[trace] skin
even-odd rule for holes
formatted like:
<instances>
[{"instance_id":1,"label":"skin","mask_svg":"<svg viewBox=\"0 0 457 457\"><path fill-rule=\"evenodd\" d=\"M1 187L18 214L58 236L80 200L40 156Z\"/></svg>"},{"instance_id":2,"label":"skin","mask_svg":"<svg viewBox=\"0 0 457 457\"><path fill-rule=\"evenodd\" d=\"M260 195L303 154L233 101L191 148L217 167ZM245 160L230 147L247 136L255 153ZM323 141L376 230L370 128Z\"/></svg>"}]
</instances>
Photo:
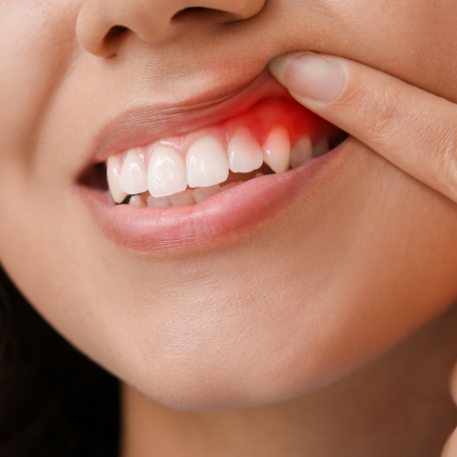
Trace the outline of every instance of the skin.
<instances>
[{"instance_id":1,"label":"skin","mask_svg":"<svg viewBox=\"0 0 457 457\"><path fill-rule=\"evenodd\" d=\"M456 267L457 217L455 202L377 153L365 143L352 138L350 148L334 174L321 177L322 185L315 196L299 196L277 220L246 240L209 252L176 258L156 259L121 250L102 236L73 187L95 135L105 123L137 103L177 103L190 96L254 78L275 56L298 48L340 56L401 78L406 83L457 102L457 7L453 1L412 0L387 6L384 1L248 1L122 1L0 0L1 71L0 196L0 258L3 266L35 308L74 345L125 382L125 457L147 455L157 441L149 431L159 424L174 437L187 424L194 424L191 442L198 454L197 437L211 424L214 437L198 455L213 454L228 442L233 455L253 455L252 442L271 443L269 454L256 445L257 455L283 455L286 442L288 455L298 455L305 450L316 456L345 455L336 444L346 440L344 452L355 456L351 438L361 447L358 455L434 455L455 418L445 392L448 373L455 355L455 310L437 319L457 301ZM431 412L421 404L422 396L411 395L411 384L421 392L433 392L436 429L424 425ZM172 15L191 5L223 10L218 15L190 14L172 24ZM115 24L129 28L120 38L101 40ZM385 428L386 410L398 410L402 419ZM190 447L163 451L161 455L189 455ZM385 352L427 324L427 328L390 352ZM289 424L273 438L271 430L279 424ZM424 366L438 375L424 379ZM407 365L412 378L397 374ZM437 139L426 138L432 150ZM356 424L367 424L362 434ZM237 427L243 417L247 427ZM376 389L378 378L386 382Z\"/></svg>"}]
</instances>

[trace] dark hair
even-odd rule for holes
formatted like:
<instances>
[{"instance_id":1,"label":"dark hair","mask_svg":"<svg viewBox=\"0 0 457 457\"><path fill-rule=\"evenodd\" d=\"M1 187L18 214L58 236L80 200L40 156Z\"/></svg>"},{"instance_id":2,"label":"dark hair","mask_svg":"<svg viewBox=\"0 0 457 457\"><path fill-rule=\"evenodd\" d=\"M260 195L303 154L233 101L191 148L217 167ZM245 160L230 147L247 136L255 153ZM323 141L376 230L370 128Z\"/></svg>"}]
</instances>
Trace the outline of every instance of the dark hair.
<instances>
[{"instance_id":1,"label":"dark hair","mask_svg":"<svg viewBox=\"0 0 457 457\"><path fill-rule=\"evenodd\" d=\"M114 457L119 452L119 388L117 380L77 351L48 325L21 295L4 272L0 268L0 457L79 457L83 456Z\"/></svg>"}]
</instances>

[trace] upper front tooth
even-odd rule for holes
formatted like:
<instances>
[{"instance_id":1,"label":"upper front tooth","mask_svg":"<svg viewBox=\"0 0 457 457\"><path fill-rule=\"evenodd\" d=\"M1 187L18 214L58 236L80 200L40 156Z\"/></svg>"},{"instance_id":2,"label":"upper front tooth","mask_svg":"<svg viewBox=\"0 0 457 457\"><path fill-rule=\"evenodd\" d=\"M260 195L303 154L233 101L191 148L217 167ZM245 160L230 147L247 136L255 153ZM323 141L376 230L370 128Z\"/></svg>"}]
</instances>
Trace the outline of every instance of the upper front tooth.
<instances>
[{"instance_id":1,"label":"upper front tooth","mask_svg":"<svg viewBox=\"0 0 457 457\"><path fill-rule=\"evenodd\" d=\"M124 160L121 170L119 183L122 190L129 194L138 194L147 191L148 187L147 182L147 172L143 154L140 149L132 149L127 154Z\"/></svg>"},{"instance_id":2,"label":"upper front tooth","mask_svg":"<svg viewBox=\"0 0 457 457\"><path fill-rule=\"evenodd\" d=\"M184 191L187 186L186 169L184 161L180 154L172 148L165 146L158 146L152 153L149 161L148 178L148 186L150 194L154 197L162 197L167 196Z\"/></svg>"},{"instance_id":3,"label":"upper front tooth","mask_svg":"<svg viewBox=\"0 0 457 457\"><path fill-rule=\"evenodd\" d=\"M228 149L229 167L231 171L247 173L257 169L261 167L263 163L263 153L257 141L248 128L239 128L230 139L228 143Z\"/></svg>"},{"instance_id":4,"label":"upper front tooth","mask_svg":"<svg viewBox=\"0 0 457 457\"><path fill-rule=\"evenodd\" d=\"M218 138L211 134L202 137L194 142L190 147L186 156L187 176L187 182L190 187L208 187L226 181L229 174L229 170L227 156L224 147Z\"/></svg>"},{"instance_id":5,"label":"upper front tooth","mask_svg":"<svg viewBox=\"0 0 457 457\"><path fill-rule=\"evenodd\" d=\"M274 172L278 173L288 170L290 161L291 147L289 134L286 128L282 127L277 127L271 131L266 140L263 147L264 151L264 160Z\"/></svg>"},{"instance_id":6,"label":"upper front tooth","mask_svg":"<svg viewBox=\"0 0 457 457\"><path fill-rule=\"evenodd\" d=\"M312 151L313 149L311 139L305 135L298 140L296 144L292 148L291 153L290 164L291 168L295 168L299 166L308 160L312 158Z\"/></svg>"},{"instance_id":7,"label":"upper front tooth","mask_svg":"<svg viewBox=\"0 0 457 457\"><path fill-rule=\"evenodd\" d=\"M116 203L120 203L124 200L127 195L121 188L119 183L121 166L120 157L118 156L112 156L108 158L107 165L107 178L109 189L113 198Z\"/></svg>"}]
</instances>

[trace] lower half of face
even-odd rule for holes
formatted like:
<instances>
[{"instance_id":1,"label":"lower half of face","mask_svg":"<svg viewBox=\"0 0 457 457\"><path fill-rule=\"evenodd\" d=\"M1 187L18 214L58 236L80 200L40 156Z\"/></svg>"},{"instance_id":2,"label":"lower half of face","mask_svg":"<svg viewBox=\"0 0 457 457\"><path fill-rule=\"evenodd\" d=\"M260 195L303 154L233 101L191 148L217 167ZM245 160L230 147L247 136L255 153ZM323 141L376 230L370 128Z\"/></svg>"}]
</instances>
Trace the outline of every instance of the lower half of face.
<instances>
[{"instance_id":1,"label":"lower half of face","mask_svg":"<svg viewBox=\"0 0 457 457\"><path fill-rule=\"evenodd\" d=\"M275 200L275 186L265 186L276 210L263 212L257 224L249 224L246 218L227 237L210 243L183 239L164 238L162 245L180 246L178 250L158 249L143 231L125 243L110 235L105 223L116 218L97 216L88 200L106 200L109 191L81 186L76 157L85 155L91 136L84 131L97 126L103 110L115 115L120 107L110 100L107 85L97 79L97 71L88 62L87 69L97 82L89 84L70 79L61 86L39 129L39 141L26 147L22 136L3 133L2 143L9 146L0 170L2 221L0 228L0 255L3 266L33 306L61 333L87 355L149 397L172 407L196 410L255 405L293 398L333 381L381 353L450 306L457 297L455 275L457 252L449 248L457 242L457 210L451 202L402 172L374 152L350 138L317 159L322 163L314 172L300 172L300 166L281 173L296 173L290 193ZM204 203L209 219L220 204L242 205L243 190L256 196L249 209L256 215L256 205L266 206L255 184L278 178L271 174L241 183L235 193L213 197ZM71 112L67 110L71 96L101 92L104 110L84 109L86 97L76 101ZM186 233L186 227L197 226L198 209L177 214L185 221L172 234ZM165 220L173 209L138 207L129 211L159 211ZM128 78L129 71L110 66L115 78ZM134 96L126 89L126 107L142 94L140 89ZM284 33L283 50L298 44ZM263 68L276 52L265 52ZM119 211L112 203L99 212ZM93 58L82 56L80 66ZM25 132L28 143L35 132Z\"/></svg>"}]
</instances>

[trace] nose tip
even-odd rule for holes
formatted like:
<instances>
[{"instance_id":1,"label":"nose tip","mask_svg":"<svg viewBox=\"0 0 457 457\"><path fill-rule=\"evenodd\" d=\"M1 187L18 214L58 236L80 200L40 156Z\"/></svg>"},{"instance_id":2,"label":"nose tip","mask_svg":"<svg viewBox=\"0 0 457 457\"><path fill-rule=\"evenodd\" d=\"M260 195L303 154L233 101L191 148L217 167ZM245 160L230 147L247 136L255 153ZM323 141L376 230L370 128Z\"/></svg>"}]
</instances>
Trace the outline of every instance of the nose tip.
<instances>
[{"instance_id":1,"label":"nose tip","mask_svg":"<svg viewBox=\"0 0 457 457\"><path fill-rule=\"evenodd\" d=\"M77 38L81 46L87 51L97 56L108 58L114 56L122 45L123 36L130 34L139 40L150 45L154 45L194 33L201 33L213 26L218 26L232 22L249 19L257 15L264 8L266 0L186 0L85 0L79 12L76 27Z\"/></svg>"}]
</instances>

